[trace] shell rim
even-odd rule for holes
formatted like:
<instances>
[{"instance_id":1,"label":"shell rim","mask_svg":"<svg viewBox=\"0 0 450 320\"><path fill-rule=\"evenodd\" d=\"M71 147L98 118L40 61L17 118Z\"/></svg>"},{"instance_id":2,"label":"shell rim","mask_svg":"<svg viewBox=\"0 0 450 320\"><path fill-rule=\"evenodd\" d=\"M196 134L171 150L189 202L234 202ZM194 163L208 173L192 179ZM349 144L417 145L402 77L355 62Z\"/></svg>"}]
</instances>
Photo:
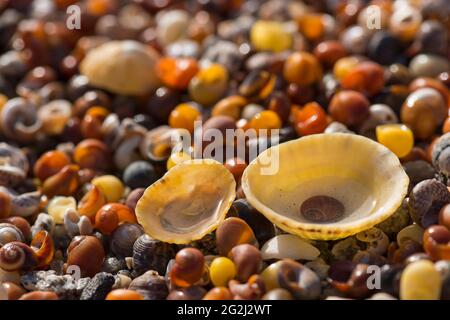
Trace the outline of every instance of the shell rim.
<instances>
[{"instance_id":1,"label":"shell rim","mask_svg":"<svg viewBox=\"0 0 450 320\"><path fill-rule=\"evenodd\" d=\"M236 196L236 181L230 172L218 161L211 159L193 159L184 161L176 165L168 171L158 180L147 188L146 189L136 205L136 217L138 222L142 227L147 235L155 239L165 242L175 244L187 244L201 239L215 230L218 226L225 218ZM220 165L224 170L225 175L229 175L230 181L229 196L223 199L224 206L222 211L218 216L215 222L201 232L191 233L193 235L187 239L186 234L169 232L167 231L162 234L154 234L155 229L151 227L148 227L148 223L144 221L145 219L140 218L141 214L138 214L138 208L145 206L141 202L148 190L163 183L162 181L173 169L178 168L185 166L193 165L194 164Z\"/></svg>"},{"instance_id":2,"label":"shell rim","mask_svg":"<svg viewBox=\"0 0 450 320\"><path fill-rule=\"evenodd\" d=\"M316 240L332 240L344 238L373 227L390 217L401 205L408 192L409 179L402 166L398 157L385 146L366 137L354 134L344 133L323 133L321 134L314 134L302 137L279 144L265 150L247 166L242 176L241 185L246 198L252 206L278 227L286 232L306 238ZM324 224L307 223L295 221L280 214L264 204L252 192L248 177L249 171L254 167L258 165L258 160L260 156L276 148L285 148L290 145L293 145L302 141L315 140L323 138L324 136L343 137L353 136L351 139L359 139L371 144L381 151L388 152L392 161L393 169L400 168L403 178L398 184L401 188L401 192L391 196L398 198L390 206L385 208L378 214L374 217L367 216L353 222L332 226Z\"/></svg>"}]
</instances>

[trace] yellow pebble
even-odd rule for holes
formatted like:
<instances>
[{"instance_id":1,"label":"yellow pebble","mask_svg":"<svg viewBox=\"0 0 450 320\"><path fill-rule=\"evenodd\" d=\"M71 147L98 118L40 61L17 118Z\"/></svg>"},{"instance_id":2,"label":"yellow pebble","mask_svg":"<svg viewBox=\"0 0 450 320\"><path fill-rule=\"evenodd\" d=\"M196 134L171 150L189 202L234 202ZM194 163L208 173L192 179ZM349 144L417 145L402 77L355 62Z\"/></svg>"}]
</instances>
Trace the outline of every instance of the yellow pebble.
<instances>
[{"instance_id":1,"label":"yellow pebble","mask_svg":"<svg viewBox=\"0 0 450 320\"><path fill-rule=\"evenodd\" d=\"M103 175L105 176L100 176L93 179L91 183L100 189L100 191L104 194L106 198L108 203L113 202L118 202L123 196L125 191L125 187L121 180L116 177L112 175Z\"/></svg>"},{"instance_id":2,"label":"yellow pebble","mask_svg":"<svg viewBox=\"0 0 450 320\"><path fill-rule=\"evenodd\" d=\"M268 130L273 129L280 129L282 125L281 119L278 115L278 114L273 111L269 110L265 110L257 114L251 119L249 124L250 128L257 130L266 129Z\"/></svg>"},{"instance_id":3,"label":"yellow pebble","mask_svg":"<svg viewBox=\"0 0 450 320\"><path fill-rule=\"evenodd\" d=\"M167 170L169 170L178 164L191 159L190 155L186 153L181 151L182 152L176 152L171 154L171 155L167 161Z\"/></svg>"},{"instance_id":4,"label":"yellow pebble","mask_svg":"<svg viewBox=\"0 0 450 320\"><path fill-rule=\"evenodd\" d=\"M267 292L271 290L279 287L279 282L278 284L277 275L278 271L281 264L281 261L276 261L278 262L273 263L266 268L264 270L261 274L261 277L265 285L266 290Z\"/></svg>"},{"instance_id":5,"label":"yellow pebble","mask_svg":"<svg viewBox=\"0 0 450 320\"><path fill-rule=\"evenodd\" d=\"M218 101L225 93L228 87L228 80L229 76L226 68L220 64L212 64L207 67L199 71L190 81L188 90L191 98L195 101L205 106L210 105Z\"/></svg>"},{"instance_id":6,"label":"yellow pebble","mask_svg":"<svg viewBox=\"0 0 450 320\"><path fill-rule=\"evenodd\" d=\"M410 153L414 145L414 138L413 133L407 126L400 124L388 124L384 125L376 126L376 134L378 142L382 144L388 148L393 152L400 158L404 157Z\"/></svg>"},{"instance_id":7,"label":"yellow pebble","mask_svg":"<svg viewBox=\"0 0 450 320\"><path fill-rule=\"evenodd\" d=\"M233 279L236 275L236 268L232 260L228 258L224 257L218 257L213 260L210 266L210 278L212 282L216 287L223 286L227 286L229 281Z\"/></svg>"},{"instance_id":8,"label":"yellow pebble","mask_svg":"<svg viewBox=\"0 0 450 320\"><path fill-rule=\"evenodd\" d=\"M441 290L441 277L439 273L432 262L427 260L420 260L407 265L401 276L400 285L400 298L403 300L436 300L440 298Z\"/></svg>"},{"instance_id":9,"label":"yellow pebble","mask_svg":"<svg viewBox=\"0 0 450 320\"><path fill-rule=\"evenodd\" d=\"M251 43L254 48L259 51L271 51L278 52L290 49L292 45L292 37L285 26L281 22L273 21L258 21L254 23L251 29L250 36Z\"/></svg>"},{"instance_id":10,"label":"yellow pebble","mask_svg":"<svg viewBox=\"0 0 450 320\"><path fill-rule=\"evenodd\" d=\"M54 221L58 224L62 224L64 221L64 215L67 209L72 209L76 210L76 202L75 198L71 197L57 196L52 199L48 204L47 209L48 214L53 217Z\"/></svg>"}]
</instances>

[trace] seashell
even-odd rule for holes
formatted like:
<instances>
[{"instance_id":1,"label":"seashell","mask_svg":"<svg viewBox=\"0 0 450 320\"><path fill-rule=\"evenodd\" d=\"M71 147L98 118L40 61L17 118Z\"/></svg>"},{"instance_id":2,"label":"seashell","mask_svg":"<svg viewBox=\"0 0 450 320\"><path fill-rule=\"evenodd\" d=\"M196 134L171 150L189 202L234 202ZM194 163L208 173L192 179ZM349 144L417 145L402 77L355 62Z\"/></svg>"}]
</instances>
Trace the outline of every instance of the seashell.
<instances>
[{"instance_id":1,"label":"seashell","mask_svg":"<svg viewBox=\"0 0 450 320\"><path fill-rule=\"evenodd\" d=\"M260 275L252 275L246 283L240 283L236 280L229 280L229 289L235 300L259 300L264 295L265 291L264 282Z\"/></svg>"},{"instance_id":2,"label":"seashell","mask_svg":"<svg viewBox=\"0 0 450 320\"><path fill-rule=\"evenodd\" d=\"M74 162L78 164L82 168L87 168L100 171L104 171L108 169L111 165L111 157L109 148L106 144L96 139L86 139L77 144L74 150L73 154L73 158Z\"/></svg>"},{"instance_id":3,"label":"seashell","mask_svg":"<svg viewBox=\"0 0 450 320\"><path fill-rule=\"evenodd\" d=\"M244 282L248 280L253 274L258 274L261 269L262 265L262 256L260 252L256 247L249 244L242 244L234 247L230 252L230 257L233 261L235 265L237 277L239 281Z\"/></svg>"},{"instance_id":4,"label":"seashell","mask_svg":"<svg viewBox=\"0 0 450 320\"><path fill-rule=\"evenodd\" d=\"M10 215L16 216L27 217L33 214L38 210L40 203L41 197L41 193L37 191L33 192L24 193L19 195L13 190L8 189L0 185L0 194L8 194L11 200L10 205Z\"/></svg>"},{"instance_id":5,"label":"seashell","mask_svg":"<svg viewBox=\"0 0 450 320\"><path fill-rule=\"evenodd\" d=\"M206 289L200 286L196 285L195 286L191 286L187 288L176 289L171 291L167 297L167 300L202 300L206 293Z\"/></svg>"},{"instance_id":6,"label":"seashell","mask_svg":"<svg viewBox=\"0 0 450 320\"><path fill-rule=\"evenodd\" d=\"M293 297L289 291L285 289L280 288L276 288L267 292L262 298L262 300L293 300Z\"/></svg>"},{"instance_id":7,"label":"seashell","mask_svg":"<svg viewBox=\"0 0 450 320\"><path fill-rule=\"evenodd\" d=\"M79 186L79 178L78 174L79 170L79 166L77 165L70 164L65 166L57 173L46 179L43 184L41 189L42 193L48 197L52 197L56 195L60 195L69 196L75 192Z\"/></svg>"},{"instance_id":8,"label":"seashell","mask_svg":"<svg viewBox=\"0 0 450 320\"><path fill-rule=\"evenodd\" d=\"M232 300L233 298L232 294L231 293L228 288L222 287L214 287L203 296L202 300Z\"/></svg>"},{"instance_id":9,"label":"seashell","mask_svg":"<svg viewBox=\"0 0 450 320\"><path fill-rule=\"evenodd\" d=\"M6 143L1 142L0 145L0 185L8 187L13 186L22 181L26 178L27 173L29 169L29 163L27 158L23 151Z\"/></svg>"},{"instance_id":10,"label":"seashell","mask_svg":"<svg viewBox=\"0 0 450 320\"><path fill-rule=\"evenodd\" d=\"M342 123L335 121L333 122L331 122L327 127L324 132L327 133L353 133L350 129L346 128L348 127Z\"/></svg>"},{"instance_id":11,"label":"seashell","mask_svg":"<svg viewBox=\"0 0 450 320\"><path fill-rule=\"evenodd\" d=\"M276 279L279 284L279 287L286 289L297 299L302 300L309 300L316 299L319 297L321 290L320 279L313 271L301 264L290 259L285 259L280 261L276 275Z\"/></svg>"},{"instance_id":12,"label":"seashell","mask_svg":"<svg viewBox=\"0 0 450 320\"><path fill-rule=\"evenodd\" d=\"M71 197L57 196L58 197L53 197L49 202L47 206L47 210L48 214L53 218L55 224L63 224L64 222L64 216L67 209L72 208L70 209L75 209L76 207L76 202L75 198Z\"/></svg>"},{"instance_id":13,"label":"seashell","mask_svg":"<svg viewBox=\"0 0 450 320\"><path fill-rule=\"evenodd\" d=\"M230 216L231 214L235 215L245 221L250 227L253 231L258 242L260 243L264 243L270 239L275 236L275 226L265 216L261 214L250 205L247 200L243 199L239 199L234 201L232 205L228 214Z\"/></svg>"},{"instance_id":14,"label":"seashell","mask_svg":"<svg viewBox=\"0 0 450 320\"><path fill-rule=\"evenodd\" d=\"M129 257L133 255L133 246L136 241L144 232L141 226L137 224L133 223L124 223L117 227L111 235L110 240L110 248L111 252L120 257Z\"/></svg>"},{"instance_id":15,"label":"seashell","mask_svg":"<svg viewBox=\"0 0 450 320\"><path fill-rule=\"evenodd\" d=\"M0 223L0 247L1 247L6 244L12 242L25 242L25 238L21 230L12 224L6 223Z\"/></svg>"},{"instance_id":16,"label":"seashell","mask_svg":"<svg viewBox=\"0 0 450 320\"><path fill-rule=\"evenodd\" d=\"M426 229L423 235L423 247L426 253L434 260L450 260L450 231L446 227L438 225L434 225Z\"/></svg>"},{"instance_id":17,"label":"seashell","mask_svg":"<svg viewBox=\"0 0 450 320\"><path fill-rule=\"evenodd\" d=\"M243 220L235 217L231 217L226 219L221 223L216 231L216 243L219 254L223 256L227 256L234 247L238 245L247 243L258 247L259 245L254 234L252 230L247 223Z\"/></svg>"},{"instance_id":18,"label":"seashell","mask_svg":"<svg viewBox=\"0 0 450 320\"><path fill-rule=\"evenodd\" d=\"M0 269L0 283L10 282L16 284L20 284L21 282L21 274L17 271L7 271L1 268Z\"/></svg>"},{"instance_id":19,"label":"seashell","mask_svg":"<svg viewBox=\"0 0 450 320\"><path fill-rule=\"evenodd\" d=\"M105 299L106 300L143 300L143 298L140 294L133 290L121 289L115 289L108 293Z\"/></svg>"},{"instance_id":20,"label":"seashell","mask_svg":"<svg viewBox=\"0 0 450 320\"><path fill-rule=\"evenodd\" d=\"M175 261L170 271L169 275L171 284L175 286L184 288L189 287L195 284L200 281L204 273L205 267L205 261L204 256L200 250L193 248L184 248L177 253L175 257Z\"/></svg>"},{"instance_id":21,"label":"seashell","mask_svg":"<svg viewBox=\"0 0 450 320\"><path fill-rule=\"evenodd\" d=\"M16 98L8 100L8 101L1 110L0 117L2 131L5 136L11 139L25 143L35 140L42 125L41 121L37 118L37 110L35 105L22 98Z\"/></svg>"},{"instance_id":22,"label":"seashell","mask_svg":"<svg viewBox=\"0 0 450 320\"><path fill-rule=\"evenodd\" d=\"M0 268L6 271L27 271L35 268L38 264L38 259L34 250L30 247L24 243L20 242L11 242L6 244L0 248Z\"/></svg>"},{"instance_id":23,"label":"seashell","mask_svg":"<svg viewBox=\"0 0 450 320\"><path fill-rule=\"evenodd\" d=\"M390 217L401 204L408 190L409 179L396 156L384 146L362 136L342 133L312 135L278 145L262 152L245 170L242 179L242 187L249 203L281 229L304 238L327 240L343 238L368 229ZM341 218L333 221L321 222L308 221L299 211L300 205L313 196L327 196L337 200L344 206L344 212ZM347 152L351 149L358 152Z\"/></svg>"},{"instance_id":24,"label":"seashell","mask_svg":"<svg viewBox=\"0 0 450 320\"><path fill-rule=\"evenodd\" d=\"M379 229L374 227L374 228L369 229L356 234L356 239L363 242L367 243L366 251L370 253L375 253L373 254L381 255L385 254L388 248L390 242L388 237L383 231Z\"/></svg>"},{"instance_id":25,"label":"seashell","mask_svg":"<svg viewBox=\"0 0 450 320\"><path fill-rule=\"evenodd\" d=\"M34 291L25 294L21 296L19 300L59 300L59 299L58 295L54 292L50 291Z\"/></svg>"},{"instance_id":26,"label":"seashell","mask_svg":"<svg viewBox=\"0 0 450 320\"><path fill-rule=\"evenodd\" d=\"M65 126L72 114L72 105L69 101L65 100L54 100L42 106L41 106L37 112L38 119L42 124L42 128L43 132L49 135L56 135L61 134Z\"/></svg>"},{"instance_id":27,"label":"seashell","mask_svg":"<svg viewBox=\"0 0 450 320\"><path fill-rule=\"evenodd\" d=\"M448 177L450 174L450 133L446 133L437 139L437 141L433 144L432 153L432 162L437 171Z\"/></svg>"},{"instance_id":28,"label":"seashell","mask_svg":"<svg viewBox=\"0 0 450 320\"><path fill-rule=\"evenodd\" d=\"M142 225L146 233L154 238L165 242L181 244L186 244L192 241L198 240L214 230L223 220L235 197L236 183L231 173L221 164L213 160L188 160L172 168L163 177L148 188L138 202L135 210L138 222Z\"/></svg>"},{"instance_id":29,"label":"seashell","mask_svg":"<svg viewBox=\"0 0 450 320\"><path fill-rule=\"evenodd\" d=\"M101 191L100 188L94 185L91 185L90 189L86 192L77 205L77 211L80 215L87 216L93 223L95 220L95 216L98 211L102 206L106 204L107 200Z\"/></svg>"},{"instance_id":30,"label":"seashell","mask_svg":"<svg viewBox=\"0 0 450 320\"><path fill-rule=\"evenodd\" d=\"M158 275L157 271L148 271L140 276L134 279L131 283L128 289L136 291L143 296L145 300L162 300L166 299L167 295L169 294L169 290L166 283L164 277Z\"/></svg>"},{"instance_id":31,"label":"seashell","mask_svg":"<svg viewBox=\"0 0 450 320\"><path fill-rule=\"evenodd\" d=\"M294 260L314 260L320 255L320 251L308 242L294 235L288 234L282 234L276 236L268 241L262 246L261 251L262 256L264 260L277 259L284 259L286 258Z\"/></svg>"},{"instance_id":32,"label":"seashell","mask_svg":"<svg viewBox=\"0 0 450 320\"><path fill-rule=\"evenodd\" d=\"M172 128L168 126L164 125L153 129L147 132L144 137L141 141L140 147L141 155L144 157L153 161L165 161L169 158L176 143L179 142L182 136L182 131L179 129Z\"/></svg>"},{"instance_id":33,"label":"seashell","mask_svg":"<svg viewBox=\"0 0 450 320\"><path fill-rule=\"evenodd\" d=\"M11 197L9 193L10 192L3 192L1 189L0 192L0 218L7 218L11 213Z\"/></svg>"},{"instance_id":34,"label":"seashell","mask_svg":"<svg viewBox=\"0 0 450 320\"><path fill-rule=\"evenodd\" d=\"M405 241L409 239L409 240L413 240L417 242L418 243L422 243L424 230L423 228L416 224L412 224L412 225L407 226L399 231L396 238L398 245L400 245Z\"/></svg>"},{"instance_id":35,"label":"seashell","mask_svg":"<svg viewBox=\"0 0 450 320\"><path fill-rule=\"evenodd\" d=\"M10 282L5 282L0 284L0 300L17 300L24 294L27 292L23 287L14 283ZM4 295L2 299L2 294L3 296L6 292L6 299ZM4 290L3 292L1 291Z\"/></svg>"},{"instance_id":36,"label":"seashell","mask_svg":"<svg viewBox=\"0 0 450 320\"><path fill-rule=\"evenodd\" d=\"M108 203L100 208L95 217L95 228L99 230L104 234L109 234L113 232L121 223L127 222L136 223L136 218L134 212L127 206L120 203Z\"/></svg>"},{"instance_id":37,"label":"seashell","mask_svg":"<svg viewBox=\"0 0 450 320\"><path fill-rule=\"evenodd\" d=\"M375 130L378 125L393 123L398 123L398 118L394 111L387 105L383 104L375 104L370 106L369 110L370 114L368 119L362 124L358 131L362 135L366 136L370 138L375 138Z\"/></svg>"},{"instance_id":38,"label":"seashell","mask_svg":"<svg viewBox=\"0 0 450 320\"><path fill-rule=\"evenodd\" d=\"M91 85L108 90L114 93L124 95L143 95L151 92L157 88L159 84L159 80L155 72L155 67L158 57L158 53L149 46L145 46L138 42L128 40L126 41L111 41L101 45L90 51L80 64L80 72L88 78Z\"/></svg>"},{"instance_id":39,"label":"seashell","mask_svg":"<svg viewBox=\"0 0 450 320\"><path fill-rule=\"evenodd\" d=\"M439 213L440 209L445 205L450 202L450 192L444 184L435 179L428 179L419 183L412 189L408 203L412 219L420 226L425 228L431 225L438 223Z\"/></svg>"},{"instance_id":40,"label":"seashell","mask_svg":"<svg viewBox=\"0 0 450 320\"><path fill-rule=\"evenodd\" d=\"M365 264L351 264L343 265L342 273L335 273L335 270L330 270L329 283L330 281L331 285L339 291L352 298L363 298L368 296L371 292L370 288L367 285L367 280L371 273L367 272L369 265ZM337 268L333 264L330 269ZM347 261L343 261L344 263Z\"/></svg>"},{"instance_id":41,"label":"seashell","mask_svg":"<svg viewBox=\"0 0 450 320\"><path fill-rule=\"evenodd\" d=\"M67 267L72 266L77 266L80 268L82 278L87 276L92 277L100 271L105 257L105 253L103 245L99 239L93 236L75 236L67 249L68 258L67 259Z\"/></svg>"},{"instance_id":42,"label":"seashell","mask_svg":"<svg viewBox=\"0 0 450 320\"><path fill-rule=\"evenodd\" d=\"M423 246L419 243L415 241L410 239L405 239L399 247L396 243L392 243L388 249L388 262L394 264L401 264L405 262L409 257L417 253L423 252Z\"/></svg>"},{"instance_id":43,"label":"seashell","mask_svg":"<svg viewBox=\"0 0 450 320\"><path fill-rule=\"evenodd\" d=\"M142 196L144 194L145 190L144 188L139 188L135 189L129 193L126 199L125 204L133 210L135 210L137 203Z\"/></svg>"},{"instance_id":44,"label":"seashell","mask_svg":"<svg viewBox=\"0 0 450 320\"><path fill-rule=\"evenodd\" d=\"M424 260L421 260L410 264L406 267L401 276L400 285L400 299L405 300L437 300L440 298L442 281L439 273L432 262Z\"/></svg>"},{"instance_id":45,"label":"seashell","mask_svg":"<svg viewBox=\"0 0 450 320\"><path fill-rule=\"evenodd\" d=\"M163 276L166 272L167 266L170 260L175 257L175 249L173 245L154 239L143 233L134 243L132 256L133 258L133 269L139 274L141 274L148 270L154 270Z\"/></svg>"},{"instance_id":46,"label":"seashell","mask_svg":"<svg viewBox=\"0 0 450 320\"><path fill-rule=\"evenodd\" d=\"M133 119L125 118L120 124L117 130L112 144L112 148L114 151L114 163L118 169L123 170L131 163L141 159L140 150L140 146L143 139L147 131L145 128L137 124Z\"/></svg>"},{"instance_id":47,"label":"seashell","mask_svg":"<svg viewBox=\"0 0 450 320\"><path fill-rule=\"evenodd\" d=\"M72 238L78 235L91 235L93 232L93 228L92 224L90 220L87 216L80 216L75 209L71 208L67 208L64 215L63 222L64 220L64 225L68 233Z\"/></svg>"},{"instance_id":48,"label":"seashell","mask_svg":"<svg viewBox=\"0 0 450 320\"><path fill-rule=\"evenodd\" d=\"M52 237L47 231L43 230L37 233L33 238L31 242L30 246L35 252L36 257L38 262L37 267L44 267L48 266L53 259L55 251L55 248Z\"/></svg>"},{"instance_id":49,"label":"seashell","mask_svg":"<svg viewBox=\"0 0 450 320\"><path fill-rule=\"evenodd\" d=\"M70 159L64 152L56 150L52 150L47 152L40 156L34 165L33 170L34 175L42 181L44 181L53 175L58 173L62 168L70 163Z\"/></svg>"},{"instance_id":50,"label":"seashell","mask_svg":"<svg viewBox=\"0 0 450 320\"><path fill-rule=\"evenodd\" d=\"M31 228L31 232L33 237L40 231L44 230L50 232L48 233L53 233L55 226L55 222L54 218L50 215L45 213L40 213L37 217L35 222L34 224Z\"/></svg>"}]
</instances>

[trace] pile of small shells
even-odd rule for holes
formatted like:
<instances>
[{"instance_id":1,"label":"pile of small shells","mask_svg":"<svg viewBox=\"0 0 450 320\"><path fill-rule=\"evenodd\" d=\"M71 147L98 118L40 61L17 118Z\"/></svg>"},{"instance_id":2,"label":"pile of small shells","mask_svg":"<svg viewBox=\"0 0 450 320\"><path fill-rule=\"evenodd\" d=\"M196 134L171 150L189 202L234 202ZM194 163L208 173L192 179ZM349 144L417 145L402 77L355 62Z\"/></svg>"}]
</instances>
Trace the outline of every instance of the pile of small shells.
<instances>
[{"instance_id":1,"label":"pile of small shells","mask_svg":"<svg viewBox=\"0 0 450 320\"><path fill-rule=\"evenodd\" d=\"M0 300L133 300L180 299L189 300L254 299L273 300L349 299L450 299L450 89L450 2L446 0L299 1L293 0L163 0L6 0L0 2ZM243 173L253 158L247 156L202 162L190 152L175 152L171 137L182 132L197 136L196 120L203 120L201 129L280 130L280 141L265 140L270 146L314 134L356 134L372 139L391 150L409 179L408 193L401 206L384 221L350 236L334 240L306 239L289 232L254 208L242 185ZM76 4L81 10L81 28L70 28L66 8ZM369 286L374 271L381 286ZM245 142L248 147L266 138L256 137ZM333 218L340 219L345 209L340 207ZM371 21L375 8L379 20Z\"/></svg>"}]
</instances>

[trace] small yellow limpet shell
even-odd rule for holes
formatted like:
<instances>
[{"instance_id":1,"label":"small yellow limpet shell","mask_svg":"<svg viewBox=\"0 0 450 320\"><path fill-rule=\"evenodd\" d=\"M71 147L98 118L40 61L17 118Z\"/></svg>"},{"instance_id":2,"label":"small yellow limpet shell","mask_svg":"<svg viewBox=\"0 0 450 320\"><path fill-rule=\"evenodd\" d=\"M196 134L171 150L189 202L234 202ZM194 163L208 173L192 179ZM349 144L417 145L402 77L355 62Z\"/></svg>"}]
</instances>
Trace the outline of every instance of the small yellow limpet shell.
<instances>
[{"instance_id":1,"label":"small yellow limpet shell","mask_svg":"<svg viewBox=\"0 0 450 320\"><path fill-rule=\"evenodd\" d=\"M211 159L197 159L185 161L173 167L159 180L146 189L143 195L138 202L135 210L138 222L143 226L145 232L153 238L165 242L179 244L186 244L200 239L217 228L224 219L235 197L236 183L231 173L220 163Z\"/></svg>"},{"instance_id":2,"label":"small yellow limpet shell","mask_svg":"<svg viewBox=\"0 0 450 320\"><path fill-rule=\"evenodd\" d=\"M242 188L249 203L281 229L289 233L305 238L323 240L331 240L347 237L368 229L390 217L401 204L408 191L409 179L396 155L384 146L368 138L354 134L340 133L308 135L307 136L278 145L266 150L250 163L244 172L242 179ZM301 205L307 200L317 196L325 196L338 200L344 207L343 215L333 220L308 220L300 211Z\"/></svg>"},{"instance_id":3,"label":"small yellow limpet shell","mask_svg":"<svg viewBox=\"0 0 450 320\"><path fill-rule=\"evenodd\" d=\"M160 82L155 71L155 66L159 58L158 53L153 49L138 42L129 40L123 41L111 41L91 50L82 61L80 65L80 72L87 77L92 85L100 88L105 89L117 94L128 95L144 95L151 92L157 88Z\"/></svg>"}]
</instances>

